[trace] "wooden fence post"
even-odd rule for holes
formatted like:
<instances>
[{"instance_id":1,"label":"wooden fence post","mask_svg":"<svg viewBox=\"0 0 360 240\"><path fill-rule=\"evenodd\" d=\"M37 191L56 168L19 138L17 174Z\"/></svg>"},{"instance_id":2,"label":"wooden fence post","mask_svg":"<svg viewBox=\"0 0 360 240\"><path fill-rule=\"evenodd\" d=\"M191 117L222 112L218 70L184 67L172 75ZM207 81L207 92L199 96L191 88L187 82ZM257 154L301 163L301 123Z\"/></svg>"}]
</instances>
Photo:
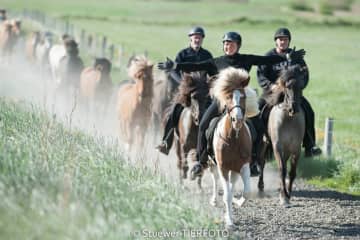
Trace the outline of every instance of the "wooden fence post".
<instances>
[{"instance_id":1,"label":"wooden fence post","mask_svg":"<svg viewBox=\"0 0 360 240\"><path fill-rule=\"evenodd\" d=\"M101 49L101 54L100 52L101 57L104 57L102 58L106 57L107 42L107 38L104 36L103 35Z\"/></svg>"},{"instance_id":2,"label":"wooden fence post","mask_svg":"<svg viewBox=\"0 0 360 240\"><path fill-rule=\"evenodd\" d=\"M112 63L114 59L114 51L115 49L114 44L111 44L109 48L109 59Z\"/></svg>"},{"instance_id":3,"label":"wooden fence post","mask_svg":"<svg viewBox=\"0 0 360 240\"><path fill-rule=\"evenodd\" d=\"M332 153L332 143L333 127L334 119L332 118L326 118L325 127L324 145L323 147L325 156L330 157Z\"/></svg>"}]
</instances>

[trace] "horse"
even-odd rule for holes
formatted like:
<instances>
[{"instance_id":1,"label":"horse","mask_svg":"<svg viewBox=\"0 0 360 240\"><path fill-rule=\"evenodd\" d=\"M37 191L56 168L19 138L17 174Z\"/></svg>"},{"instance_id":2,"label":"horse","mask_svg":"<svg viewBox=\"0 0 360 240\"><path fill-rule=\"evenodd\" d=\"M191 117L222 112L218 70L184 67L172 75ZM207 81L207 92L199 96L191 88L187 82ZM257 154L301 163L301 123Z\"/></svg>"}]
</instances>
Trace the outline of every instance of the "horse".
<instances>
[{"instance_id":1,"label":"horse","mask_svg":"<svg viewBox=\"0 0 360 240\"><path fill-rule=\"evenodd\" d=\"M244 70L230 67L221 71L218 78L214 83L212 91L214 96L218 101L221 109L226 109L225 114L222 115L215 129L212 143L215 159L215 163L211 162L210 169L213 181L213 193L210 201L211 205L216 205L218 194L218 185L217 187L218 176L220 176L224 191L223 200L225 204L226 211L224 216L227 227L233 227L231 203L233 202L240 206L242 206L249 194L250 190L250 172L249 163L251 162L252 142L250 130L246 123L246 88L250 79L249 74ZM243 195L240 199L233 199L233 188L240 174L244 184Z\"/></svg>"},{"instance_id":2,"label":"horse","mask_svg":"<svg viewBox=\"0 0 360 240\"><path fill-rule=\"evenodd\" d=\"M301 145L305 131L305 116L300 104L305 75L305 70L299 65L293 65L282 71L276 83L276 88L270 93L264 93L263 97L271 108L267 126L267 132L272 144L273 153L278 164L280 175L280 203L286 206L290 205L290 195L292 191L292 185L296 175L296 171L297 163L299 159L301 150ZM266 145L264 142L264 145L260 160L261 173L259 178L258 187L261 192L264 188L263 175L263 171L265 164L265 156L264 156ZM291 168L289 174L290 180L287 186L286 184L287 168L287 162L290 157L291 159Z\"/></svg>"},{"instance_id":3,"label":"horse","mask_svg":"<svg viewBox=\"0 0 360 240\"><path fill-rule=\"evenodd\" d=\"M184 74L183 79L180 84L178 93L174 96L174 102L183 104L184 108L180 116L179 121L175 135L176 154L178 159L177 164L179 171L180 182L182 183L182 179L186 179L188 170L189 169L187 161L190 151L196 149L198 131L200 120L207 107L210 100L209 92L209 88L206 75L197 72L190 74ZM198 185L201 189L201 179L199 176L198 181Z\"/></svg>"},{"instance_id":4,"label":"horse","mask_svg":"<svg viewBox=\"0 0 360 240\"><path fill-rule=\"evenodd\" d=\"M42 70L48 69L50 67L49 58L49 52L53 44L53 34L50 32L44 32L40 34L40 38L35 48L35 58L38 64Z\"/></svg>"},{"instance_id":5,"label":"horse","mask_svg":"<svg viewBox=\"0 0 360 240\"><path fill-rule=\"evenodd\" d=\"M59 68L60 60L66 56L65 42L65 40L70 39L71 39L69 35L65 34L61 36L61 43L52 45L52 46L49 51L49 63L50 65L53 82L56 84L59 84L61 80L60 77L59 72Z\"/></svg>"},{"instance_id":6,"label":"horse","mask_svg":"<svg viewBox=\"0 0 360 240\"><path fill-rule=\"evenodd\" d=\"M151 109L153 94L153 64L144 56L135 56L128 69L128 76L136 82L132 84L132 82L123 84L119 89L117 95L117 109L118 117L119 135L121 139L127 143L130 150L135 142L140 148L142 146L144 135L149 126L151 117Z\"/></svg>"},{"instance_id":7,"label":"horse","mask_svg":"<svg viewBox=\"0 0 360 240\"><path fill-rule=\"evenodd\" d=\"M175 95L178 89L179 83L171 77L167 71L164 75L162 70L159 74L155 75L153 103L152 110L152 120L155 134L160 132L160 127L162 122L165 117L167 110L171 105L171 101Z\"/></svg>"},{"instance_id":8,"label":"horse","mask_svg":"<svg viewBox=\"0 0 360 240\"><path fill-rule=\"evenodd\" d=\"M13 19L14 20L7 20L3 22L0 26L0 49L2 57L8 61L9 63L11 57L13 53L13 50L20 36L21 21Z\"/></svg>"},{"instance_id":9,"label":"horse","mask_svg":"<svg viewBox=\"0 0 360 240\"><path fill-rule=\"evenodd\" d=\"M83 61L81 59L78 55L79 54L78 45L75 40L71 39L66 39L64 43L66 52L66 55L60 60L59 65L59 82L56 87L56 96L59 92L64 98L66 102L74 98L76 102L76 96L77 96L80 83L80 75L84 67Z\"/></svg>"},{"instance_id":10,"label":"horse","mask_svg":"<svg viewBox=\"0 0 360 240\"><path fill-rule=\"evenodd\" d=\"M82 104L86 109L86 111L96 115L99 114L102 116L106 113L106 108L110 100L112 93L113 86L111 76L110 76L112 64L108 59L104 58L96 58L94 63L92 67L88 67L84 69L81 73L80 78L80 99Z\"/></svg>"},{"instance_id":11,"label":"horse","mask_svg":"<svg viewBox=\"0 0 360 240\"><path fill-rule=\"evenodd\" d=\"M36 47L40 40L41 36L40 31L32 31L26 41L25 46L26 57L28 60L28 61L32 63L36 61L35 60Z\"/></svg>"}]
</instances>

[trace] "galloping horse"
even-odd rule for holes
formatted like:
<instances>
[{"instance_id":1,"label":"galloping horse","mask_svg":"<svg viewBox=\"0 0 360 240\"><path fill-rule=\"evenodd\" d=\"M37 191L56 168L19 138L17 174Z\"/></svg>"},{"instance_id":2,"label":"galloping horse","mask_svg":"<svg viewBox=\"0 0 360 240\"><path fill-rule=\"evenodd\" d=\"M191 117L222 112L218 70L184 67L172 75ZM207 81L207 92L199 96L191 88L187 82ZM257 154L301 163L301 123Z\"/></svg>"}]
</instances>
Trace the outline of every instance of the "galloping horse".
<instances>
[{"instance_id":1,"label":"galloping horse","mask_svg":"<svg viewBox=\"0 0 360 240\"><path fill-rule=\"evenodd\" d=\"M305 74L304 69L299 65L293 65L282 71L282 72L276 83L277 87L271 94L263 96L269 106L273 106L270 112L267 128L268 134L272 143L273 152L279 167L281 181L280 184L280 200L281 204L288 205L290 200L290 194L292 190L292 185L296 175L296 169L301 150L301 145L305 131L305 122L304 113L300 106ZM263 177L263 171L265 163L265 159L262 155L260 164L261 168L261 173L258 184L259 190L263 190L264 186ZM291 157L291 169L289 173L290 179L288 186L286 186L287 164L287 160Z\"/></svg>"},{"instance_id":2,"label":"galloping horse","mask_svg":"<svg viewBox=\"0 0 360 240\"><path fill-rule=\"evenodd\" d=\"M49 52L53 44L53 34L50 32L42 32L40 36L39 42L36 44L35 53L35 58L38 64L42 70L48 69L50 68L49 57Z\"/></svg>"},{"instance_id":3,"label":"galloping horse","mask_svg":"<svg viewBox=\"0 0 360 240\"><path fill-rule=\"evenodd\" d=\"M199 123L202 116L206 109L207 104L210 100L209 89L206 76L197 72L190 74L185 74L179 86L179 91L175 97L175 102L180 103L185 107L180 116L175 140L176 146L176 151L178 159L177 166L180 171L180 181L187 178L187 173L189 169L187 159L190 151L196 148ZM200 188L201 186L201 178L199 176L198 182Z\"/></svg>"},{"instance_id":4,"label":"galloping horse","mask_svg":"<svg viewBox=\"0 0 360 240\"><path fill-rule=\"evenodd\" d=\"M169 73L165 73L162 71L157 75L155 75L154 84L154 92L152 112L152 117L154 129L155 134L160 132L160 125L165 115L166 111L171 104L171 100L172 100L178 88L179 83L172 78Z\"/></svg>"},{"instance_id":5,"label":"galloping horse","mask_svg":"<svg viewBox=\"0 0 360 240\"><path fill-rule=\"evenodd\" d=\"M55 44L50 48L49 53L49 60L52 76L53 81L55 84L59 84L61 80L60 78L59 67L61 59L65 57L66 55L65 42L67 39L71 39L68 34L64 34L61 38L61 44Z\"/></svg>"},{"instance_id":6,"label":"galloping horse","mask_svg":"<svg viewBox=\"0 0 360 240\"><path fill-rule=\"evenodd\" d=\"M225 216L225 222L228 227L233 227L232 214L232 201L241 206L244 202L247 195L250 191L250 171L249 164L251 161L252 143L250 131L245 121L246 119L245 113L246 105L246 91L245 87L248 85L250 78L246 70L230 67L221 71L218 79L214 82L213 93L215 98L218 99L221 109L226 109L226 113L222 116L217 125L214 133L213 142L213 146L217 168L214 164L210 164L210 169L213 179L213 194L210 203L215 206L218 194L217 183L217 175L219 174L221 179L224 191L223 199L226 209ZM240 174L244 187L242 199L233 199L233 188Z\"/></svg>"},{"instance_id":7,"label":"galloping horse","mask_svg":"<svg viewBox=\"0 0 360 240\"><path fill-rule=\"evenodd\" d=\"M6 58L7 61L10 62L10 59L13 52L13 50L20 36L20 32L21 22L20 20L5 20L0 26L0 49L2 57Z\"/></svg>"},{"instance_id":8,"label":"galloping horse","mask_svg":"<svg viewBox=\"0 0 360 240\"><path fill-rule=\"evenodd\" d=\"M113 86L110 74L111 70L111 63L108 59L104 58L96 58L93 66L85 68L82 72L80 78L80 99L87 111L93 114L99 114L102 116L105 114L107 105L108 104L112 94L112 90Z\"/></svg>"},{"instance_id":9,"label":"galloping horse","mask_svg":"<svg viewBox=\"0 0 360 240\"><path fill-rule=\"evenodd\" d=\"M142 145L145 132L150 124L151 114L151 109L153 94L153 64L144 56L135 56L128 69L128 76L136 82L134 83L127 83L121 86L118 91L117 108L120 138L126 142L131 148L134 142L140 147L144 147Z\"/></svg>"},{"instance_id":10,"label":"galloping horse","mask_svg":"<svg viewBox=\"0 0 360 240\"><path fill-rule=\"evenodd\" d=\"M26 53L26 57L31 63L35 62L36 47L37 45L40 41L41 36L40 31L32 31L26 41L26 50L25 48Z\"/></svg>"}]
</instances>

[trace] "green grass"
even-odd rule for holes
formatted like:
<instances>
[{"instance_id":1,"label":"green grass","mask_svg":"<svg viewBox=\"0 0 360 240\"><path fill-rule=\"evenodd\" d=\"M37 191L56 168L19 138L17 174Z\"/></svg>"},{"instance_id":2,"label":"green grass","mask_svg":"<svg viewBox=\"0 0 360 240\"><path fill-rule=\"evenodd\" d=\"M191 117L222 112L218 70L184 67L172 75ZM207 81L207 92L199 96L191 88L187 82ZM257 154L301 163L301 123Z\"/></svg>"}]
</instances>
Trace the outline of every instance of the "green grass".
<instances>
[{"instance_id":1,"label":"green grass","mask_svg":"<svg viewBox=\"0 0 360 240\"><path fill-rule=\"evenodd\" d=\"M316 114L317 141L320 146L323 140L323 130L326 118L331 117L335 118L333 157L330 166L335 161L337 171L330 176L321 171L323 164L327 165L326 160L314 159L314 162L320 161L317 168L319 177L344 181L345 185L337 185L339 190L354 192L350 189L357 189L359 183L345 180L347 174L352 174L351 166L359 163L360 150L360 130L358 126L360 119L360 106L357 101L358 97L360 77L357 71L360 65L359 50L360 36L359 32L360 16L357 12L348 12L344 14L325 16L317 12L305 14L291 9L292 1L280 0L273 1L261 0L251 0L246 4L233 1L217 1L213 0L191 1L139 1L109 0L105 2L99 2L94 0L64 1L54 1L40 0L24 1L2 0L2 6L19 10L35 7L52 16L70 20L78 27L90 32L108 36L111 41L122 46L127 57L134 53L143 53L146 49L151 59L155 62L163 60L168 56L173 58L179 50L188 45L187 32L191 26L199 24L205 27L206 31L204 47L210 50L214 56L222 55L221 42L221 36L226 32L232 30L239 31L243 37L243 45L240 51L246 53L263 54L274 46L273 39L274 31L281 26L287 26L291 31L293 36L291 46L307 49L306 61L310 70L310 82L304 93L311 102ZM126 78L125 72L122 68L113 78L116 83ZM259 88L256 79L256 66L251 72L251 86ZM315 7L319 5L322 0L310 2ZM360 1L356 0L352 5L359 5ZM351 164L342 164L346 162Z\"/></svg>"},{"instance_id":2,"label":"green grass","mask_svg":"<svg viewBox=\"0 0 360 240\"><path fill-rule=\"evenodd\" d=\"M132 232L141 230L158 231L162 229L175 230L187 229L196 227L203 228L214 228L215 224L204 210L196 207L182 196L177 188L164 179L145 168L136 168L125 162L115 143L109 143L100 137L94 138L85 135L75 129L69 130L52 119L35 107L30 107L22 103L15 104L0 98L0 199L0 239L129 239Z\"/></svg>"}]
</instances>

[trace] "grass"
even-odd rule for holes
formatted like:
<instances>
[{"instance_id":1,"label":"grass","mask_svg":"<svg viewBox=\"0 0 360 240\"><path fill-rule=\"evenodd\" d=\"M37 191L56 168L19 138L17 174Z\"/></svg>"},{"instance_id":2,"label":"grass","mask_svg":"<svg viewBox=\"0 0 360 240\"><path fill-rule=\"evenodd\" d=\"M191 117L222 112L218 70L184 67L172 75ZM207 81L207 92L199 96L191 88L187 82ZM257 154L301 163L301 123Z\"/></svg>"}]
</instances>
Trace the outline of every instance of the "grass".
<instances>
[{"instance_id":1,"label":"grass","mask_svg":"<svg viewBox=\"0 0 360 240\"><path fill-rule=\"evenodd\" d=\"M355 12L349 12L345 14L325 16L315 12L307 14L291 10L291 1L281 0L272 1L260 0L250 1L246 4L233 1L215 1L211 0L195 1L135 1L107 0L106 4L93 0L86 0L75 1L65 0L60 2L40 0L22 1L2 0L3 6L19 10L35 7L51 15L69 20L79 27L100 35L107 35L114 43L119 44L124 48L125 56L146 51L155 62L163 60L168 56L173 58L178 51L188 45L186 34L191 26L199 24L205 27L206 31L204 47L210 50L214 56L222 55L221 44L221 36L227 31L234 30L240 32L243 37L243 45L240 51L246 53L263 54L274 46L273 39L274 31L281 26L287 26L292 32L293 37L290 45L307 49L306 61L310 70L310 82L304 93L312 104L316 114L317 141L320 146L323 139L323 130L326 118L331 117L335 118L333 158L329 160L323 159L313 159L319 167L313 167L321 179L347 182L338 190L354 192L358 185L356 176L355 183L346 180L348 174L353 175L352 166L358 164L360 144L360 131L357 125L360 121L360 106L357 102L360 78L358 72L360 61L358 57L360 36L358 32L360 21L360 15ZM329 164L333 170L333 162L336 162L336 171L329 175L326 170L323 176L322 170L323 166ZM251 86L259 88L256 79L256 66L251 72ZM113 78L116 83L120 81L125 77L123 68L121 73L117 73ZM313 6L318 5L322 0L312 2ZM356 0L352 3L359 5L360 1ZM351 164L342 164L346 162Z\"/></svg>"},{"instance_id":2,"label":"grass","mask_svg":"<svg viewBox=\"0 0 360 240\"><path fill-rule=\"evenodd\" d=\"M153 174L149 169L132 167L124 159L116 144L99 137L95 138L83 134L75 129L66 128L40 110L22 103L13 103L0 98L0 196L2 200L0 204L0 239L139 239L135 237L131 237L131 233L142 230L157 231L164 229L179 230L197 227L214 229L216 226L205 211L196 207L182 196L176 187L161 177Z\"/></svg>"}]
</instances>

